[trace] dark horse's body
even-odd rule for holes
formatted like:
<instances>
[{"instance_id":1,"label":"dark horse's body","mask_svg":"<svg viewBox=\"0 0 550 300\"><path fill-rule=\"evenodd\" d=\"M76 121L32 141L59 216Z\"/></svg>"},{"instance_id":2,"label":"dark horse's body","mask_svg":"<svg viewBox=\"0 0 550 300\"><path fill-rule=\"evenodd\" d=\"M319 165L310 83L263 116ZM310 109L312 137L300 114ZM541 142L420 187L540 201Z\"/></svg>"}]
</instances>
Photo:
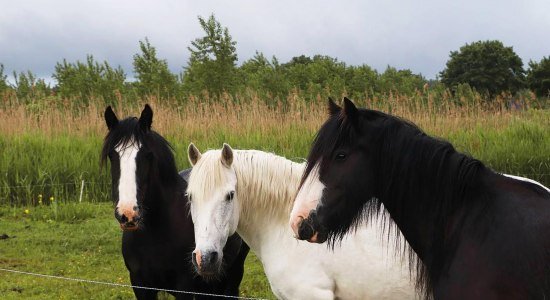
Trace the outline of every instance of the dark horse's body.
<instances>
[{"instance_id":1,"label":"dark horse's body","mask_svg":"<svg viewBox=\"0 0 550 300\"><path fill-rule=\"evenodd\" d=\"M420 260L417 266L419 283L428 295L440 299L550 299L550 193L542 186L529 182L513 179L494 172L479 161L458 152L449 143L427 136L413 124L380 112L357 108L346 98L344 110L330 102L331 115L319 132L309 155L305 178L315 171L314 166L318 164L319 179L324 185L323 195L315 210L301 226L311 226L318 235L333 242L341 237L361 219L380 213L381 203Z\"/></svg>"},{"instance_id":2,"label":"dark horse's body","mask_svg":"<svg viewBox=\"0 0 550 300\"><path fill-rule=\"evenodd\" d=\"M222 277L206 281L195 273L194 268L189 258L195 246L193 225L184 193L187 187L187 178L189 169L178 174L172 152L168 144L160 135L150 130L150 126L140 126L145 113L151 113L150 120L152 120L152 112L147 105L141 118L128 118L119 122L109 106L106 112L106 119L110 131L105 140L102 155L102 161L109 157L111 163L113 198L116 203L125 196L119 194L117 187L121 172L120 157L114 150L120 144L139 142L140 148L136 158L137 205L136 216L129 217L115 209L115 215L121 224L121 228L125 229L122 236L122 254L129 273L132 285L164 289L203 293L238 296L240 283L244 272L244 261L248 252L248 246L236 235L231 237L224 250L225 272ZM133 288L137 299L155 299L157 294L155 290ZM193 295L184 293L172 293L178 299L193 299ZM198 299L209 298L202 296L194 296Z\"/></svg>"}]
</instances>

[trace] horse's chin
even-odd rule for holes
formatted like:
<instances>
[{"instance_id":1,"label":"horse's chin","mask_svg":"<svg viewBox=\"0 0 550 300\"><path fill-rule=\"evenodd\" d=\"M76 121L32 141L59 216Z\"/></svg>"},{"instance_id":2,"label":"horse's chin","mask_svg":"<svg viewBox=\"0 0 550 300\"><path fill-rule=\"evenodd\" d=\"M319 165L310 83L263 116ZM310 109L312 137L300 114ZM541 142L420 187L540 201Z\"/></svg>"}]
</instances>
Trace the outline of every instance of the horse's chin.
<instances>
[{"instance_id":1,"label":"horse's chin","mask_svg":"<svg viewBox=\"0 0 550 300\"><path fill-rule=\"evenodd\" d=\"M311 243L316 243L321 244L325 242L328 238L328 234L324 233L319 233L321 232L316 231L313 236L309 239L307 241Z\"/></svg>"},{"instance_id":2,"label":"horse's chin","mask_svg":"<svg viewBox=\"0 0 550 300\"><path fill-rule=\"evenodd\" d=\"M208 282L218 280L219 274L219 273L212 271L202 271L195 268L196 273L205 281Z\"/></svg>"},{"instance_id":3,"label":"horse's chin","mask_svg":"<svg viewBox=\"0 0 550 300\"><path fill-rule=\"evenodd\" d=\"M133 232L138 230L139 229L139 225L129 226L127 226L120 224L120 227L122 231L127 232Z\"/></svg>"}]
</instances>

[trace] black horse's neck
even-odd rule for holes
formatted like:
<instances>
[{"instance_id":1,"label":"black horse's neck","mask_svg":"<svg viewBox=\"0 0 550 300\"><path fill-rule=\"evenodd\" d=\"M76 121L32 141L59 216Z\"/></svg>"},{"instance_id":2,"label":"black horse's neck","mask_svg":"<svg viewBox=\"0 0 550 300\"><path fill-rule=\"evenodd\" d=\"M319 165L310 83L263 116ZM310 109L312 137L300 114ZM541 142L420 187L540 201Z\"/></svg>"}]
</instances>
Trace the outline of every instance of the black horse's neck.
<instances>
[{"instance_id":1,"label":"black horse's neck","mask_svg":"<svg viewBox=\"0 0 550 300\"><path fill-rule=\"evenodd\" d=\"M171 215L176 206L182 202L183 202L185 187L185 182L175 170L175 164L172 171L164 170L157 166L151 175L149 182L146 187L146 191L144 194L143 205L145 210L145 214L143 220L145 227L150 229L170 226Z\"/></svg>"},{"instance_id":2,"label":"black horse's neck","mask_svg":"<svg viewBox=\"0 0 550 300\"><path fill-rule=\"evenodd\" d=\"M374 175L377 185L375 196L381 202L412 248L422 261L428 273L423 276L432 277L440 270L440 257L446 250L446 244L449 232L446 232L448 224L458 209L464 208L482 182L482 172L486 172L482 163L456 151L450 143L432 138L426 135L413 125L399 120L387 127L381 134L380 148L376 161L378 173Z\"/></svg>"},{"instance_id":3,"label":"black horse's neck","mask_svg":"<svg viewBox=\"0 0 550 300\"><path fill-rule=\"evenodd\" d=\"M185 190L185 182L178 174L174 157L170 146L165 139L154 131L151 131L142 137L142 141L153 154L154 158L154 162L149 172L147 184L139 188L145 189L142 203L145 213L143 220L145 228L164 228L170 224L171 217L170 216L174 207L183 201L183 194Z\"/></svg>"}]
</instances>

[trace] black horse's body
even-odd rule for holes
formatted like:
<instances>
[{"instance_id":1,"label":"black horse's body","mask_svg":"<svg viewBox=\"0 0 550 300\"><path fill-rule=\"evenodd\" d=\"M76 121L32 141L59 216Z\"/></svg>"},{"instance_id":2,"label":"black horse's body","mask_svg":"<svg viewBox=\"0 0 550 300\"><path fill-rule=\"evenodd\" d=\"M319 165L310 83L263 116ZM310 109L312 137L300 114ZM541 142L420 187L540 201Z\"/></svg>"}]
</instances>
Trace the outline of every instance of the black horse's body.
<instances>
[{"instance_id":1,"label":"black horse's body","mask_svg":"<svg viewBox=\"0 0 550 300\"><path fill-rule=\"evenodd\" d=\"M189 258L195 246L193 226L185 193L189 169L178 174L170 146L162 137L150 129L152 118L152 112L147 105L140 119L128 118L119 122L109 106L105 114L109 130L102 152L102 162L109 157L111 164L113 199L117 204L120 196L117 187L121 171L119 156L113 149L122 144L140 143L140 149L136 157L136 174L137 198L136 215L132 220L115 209L115 215L124 230L122 237L122 252L125 264L130 274L131 284L135 286L191 292L187 293L172 292L177 299L202 299L210 297L193 295L192 293L202 293L235 296L239 296L239 287L244 271L244 261L249 250L248 246L236 235L231 237L224 251L224 274L220 277L206 280L197 275ZM135 296L139 299L156 299L157 290L134 288ZM143 125L144 114L148 124Z\"/></svg>"},{"instance_id":2,"label":"black horse's body","mask_svg":"<svg viewBox=\"0 0 550 300\"><path fill-rule=\"evenodd\" d=\"M437 299L550 299L550 193L543 187L534 183L518 180L496 173L477 160L456 151L450 143L427 136L413 124L377 111L358 109L346 98L344 110L330 102L331 116L320 130L309 155L305 178L319 165L319 178L325 187L322 198L308 220L301 226L310 226L333 242L341 237L361 220L378 214L383 206L418 258L417 268L419 285L424 288L427 296L433 296Z\"/></svg>"},{"instance_id":3,"label":"black horse's body","mask_svg":"<svg viewBox=\"0 0 550 300\"><path fill-rule=\"evenodd\" d=\"M424 253L421 258L430 265L426 266L431 278L434 296L439 299L544 299L550 297L550 195L541 188L531 183L514 180L482 167L476 177L480 181L469 187L472 191L464 204L449 214L444 228L434 232L434 236L443 239L437 242L439 250L435 251L426 245L418 245L419 253ZM407 237L406 229L424 223L417 219L401 225L403 234Z\"/></svg>"},{"instance_id":4,"label":"black horse's body","mask_svg":"<svg viewBox=\"0 0 550 300\"><path fill-rule=\"evenodd\" d=\"M122 252L126 266L130 274L132 285L194 292L239 296L239 287L244 271L244 261L248 252L248 247L236 234L230 238L224 253L225 262L227 267L224 277L206 282L202 277L197 276L189 259L190 254L194 248L194 241L193 226L184 194L187 184L186 179L190 170L180 172L181 178L174 190L149 188L147 198L154 198L157 205L148 207L147 215L143 222L143 229L134 231L124 231L122 238ZM156 294L154 290L134 289L135 294L138 299L147 299L154 298ZM180 293L174 293L178 298L192 298L194 296ZM209 297L199 296L200 300ZM173 198L168 200L162 198Z\"/></svg>"}]
</instances>

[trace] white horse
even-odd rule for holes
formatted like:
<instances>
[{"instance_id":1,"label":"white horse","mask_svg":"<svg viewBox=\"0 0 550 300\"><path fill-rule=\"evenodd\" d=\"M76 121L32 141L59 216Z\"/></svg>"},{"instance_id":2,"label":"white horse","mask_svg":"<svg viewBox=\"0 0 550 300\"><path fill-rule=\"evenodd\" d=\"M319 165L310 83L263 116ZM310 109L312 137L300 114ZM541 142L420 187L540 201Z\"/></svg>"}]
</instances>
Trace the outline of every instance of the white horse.
<instances>
[{"instance_id":1,"label":"white horse","mask_svg":"<svg viewBox=\"0 0 550 300\"><path fill-rule=\"evenodd\" d=\"M382 241L382 236L387 237L387 233L382 234L382 224L369 224L368 228L362 227L342 241L341 247L332 250L323 245L300 242L294 239L288 221L293 202L305 166L272 154L254 150L233 150L226 144L219 150L211 150L201 154L194 144L189 145L189 159L193 167L189 180L187 194L190 201L192 218L194 222L196 245L193 258L199 272L216 269L221 264L223 249L228 237L236 231L260 259L274 294L281 299L412 299L417 297L408 269L408 261L394 252L395 247L386 247Z\"/></svg>"}]
</instances>

